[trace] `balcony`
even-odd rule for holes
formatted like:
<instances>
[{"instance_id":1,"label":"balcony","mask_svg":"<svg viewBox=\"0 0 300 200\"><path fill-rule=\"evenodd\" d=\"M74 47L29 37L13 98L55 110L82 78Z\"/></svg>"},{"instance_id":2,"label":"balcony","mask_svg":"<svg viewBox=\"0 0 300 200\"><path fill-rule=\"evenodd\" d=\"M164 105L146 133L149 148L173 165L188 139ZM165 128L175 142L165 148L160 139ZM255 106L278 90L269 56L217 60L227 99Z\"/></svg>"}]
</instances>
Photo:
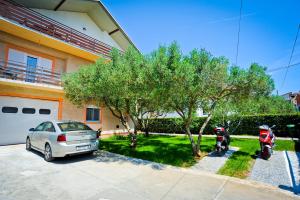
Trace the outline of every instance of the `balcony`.
<instances>
[{"instance_id":1,"label":"balcony","mask_svg":"<svg viewBox=\"0 0 300 200\"><path fill-rule=\"evenodd\" d=\"M4 61L0 61L0 78L8 79L13 80L23 81L31 83L46 84L46 85L61 86L61 73L56 72L45 69L41 66L37 66L33 67L28 66L23 63L18 63L11 61L6 62Z\"/></svg>"},{"instance_id":2,"label":"balcony","mask_svg":"<svg viewBox=\"0 0 300 200\"><path fill-rule=\"evenodd\" d=\"M0 16L32 30L37 31L51 37L67 43L73 45L102 56L109 59L112 47L98 40L65 25L45 16L31 9L25 7L10 0L0 0Z\"/></svg>"}]
</instances>

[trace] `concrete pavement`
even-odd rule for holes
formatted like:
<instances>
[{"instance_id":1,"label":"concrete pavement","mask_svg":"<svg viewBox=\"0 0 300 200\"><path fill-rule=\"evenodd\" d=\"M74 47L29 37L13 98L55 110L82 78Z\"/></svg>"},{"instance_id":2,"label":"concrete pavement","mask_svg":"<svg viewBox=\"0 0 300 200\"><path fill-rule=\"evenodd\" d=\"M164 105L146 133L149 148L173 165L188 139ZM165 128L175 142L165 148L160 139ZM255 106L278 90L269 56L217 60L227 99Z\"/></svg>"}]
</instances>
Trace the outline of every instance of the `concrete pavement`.
<instances>
[{"instance_id":1,"label":"concrete pavement","mask_svg":"<svg viewBox=\"0 0 300 200\"><path fill-rule=\"evenodd\" d=\"M141 160L104 152L100 152L94 156L81 156L59 159L52 163L48 163L44 161L40 153L32 152L27 152L24 145L0 146L0 200L12 199L16 200L39 199L87 199L89 200L112 199L216 199L222 200L229 199L231 200L240 199L246 200L265 199L279 200L300 199L291 193L272 186L266 185L256 182L211 174L206 172L177 168Z\"/></svg>"},{"instance_id":2,"label":"concrete pavement","mask_svg":"<svg viewBox=\"0 0 300 200\"><path fill-rule=\"evenodd\" d=\"M288 166L288 162L284 151L274 151L269 160L265 160L259 157L256 160L250 175L249 178L250 179L270 184L278 187L287 189L288 190L293 191L292 183L291 180L290 175L290 171Z\"/></svg>"},{"instance_id":3,"label":"concrete pavement","mask_svg":"<svg viewBox=\"0 0 300 200\"><path fill-rule=\"evenodd\" d=\"M221 167L225 164L229 157L235 152L239 150L239 148L237 147L230 147L229 150L224 153L223 151L221 155L215 151L211 152L206 156L199 161L195 165L191 167L191 169L198 170L202 170L207 171L213 173L217 173Z\"/></svg>"}]
</instances>

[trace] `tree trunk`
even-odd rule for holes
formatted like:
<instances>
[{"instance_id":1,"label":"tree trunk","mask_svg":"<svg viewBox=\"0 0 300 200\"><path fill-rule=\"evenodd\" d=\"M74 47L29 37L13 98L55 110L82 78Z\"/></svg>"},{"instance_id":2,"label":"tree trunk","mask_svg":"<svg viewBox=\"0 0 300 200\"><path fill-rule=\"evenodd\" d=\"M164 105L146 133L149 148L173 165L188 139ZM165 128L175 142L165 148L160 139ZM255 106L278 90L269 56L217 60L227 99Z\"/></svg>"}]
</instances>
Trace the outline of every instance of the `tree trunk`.
<instances>
[{"instance_id":1,"label":"tree trunk","mask_svg":"<svg viewBox=\"0 0 300 200\"><path fill-rule=\"evenodd\" d=\"M145 136L148 137L149 137L149 130L147 126L145 129Z\"/></svg>"},{"instance_id":2,"label":"tree trunk","mask_svg":"<svg viewBox=\"0 0 300 200\"><path fill-rule=\"evenodd\" d=\"M132 120L134 125L133 134L131 131L130 134L131 143L130 146L131 148L135 148L137 144L137 130L138 126L136 122L137 121L134 121L133 117Z\"/></svg>"},{"instance_id":3,"label":"tree trunk","mask_svg":"<svg viewBox=\"0 0 300 200\"><path fill-rule=\"evenodd\" d=\"M198 134L197 145L197 149L199 153L201 152L200 148L202 137L202 135L204 131L212 116L212 111L208 116L205 121L202 125Z\"/></svg>"},{"instance_id":4,"label":"tree trunk","mask_svg":"<svg viewBox=\"0 0 300 200\"><path fill-rule=\"evenodd\" d=\"M195 143L195 142L190 131L190 127L188 126L186 126L186 133L188 136L191 144L193 155L196 157L201 157L201 156L196 144Z\"/></svg>"},{"instance_id":5,"label":"tree trunk","mask_svg":"<svg viewBox=\"0 0 300 200\"><path fill-rule=\"evenodd\" d=\"M137 130L135 126L134 131L133 133L130 133L131 135L130 134L131 138L131 142L130 146L131 148L135 148L137 144Z\"/></svg>"},{"instance_id":6,"label":"tree trunk","mask_svg":"<svg viewBox=\"0 0 300 200\"><path fill-rule=\"evenodd\" d=\"M130 142L130 147L135 147L136 145L136 139L135 132L136 134L136 130L134 127L134 133L132 133L131 129L128 123L129 122L123 121L122 123L125 127L127 131L130 136L131 144Z\"/></svg>"}]
</instances>

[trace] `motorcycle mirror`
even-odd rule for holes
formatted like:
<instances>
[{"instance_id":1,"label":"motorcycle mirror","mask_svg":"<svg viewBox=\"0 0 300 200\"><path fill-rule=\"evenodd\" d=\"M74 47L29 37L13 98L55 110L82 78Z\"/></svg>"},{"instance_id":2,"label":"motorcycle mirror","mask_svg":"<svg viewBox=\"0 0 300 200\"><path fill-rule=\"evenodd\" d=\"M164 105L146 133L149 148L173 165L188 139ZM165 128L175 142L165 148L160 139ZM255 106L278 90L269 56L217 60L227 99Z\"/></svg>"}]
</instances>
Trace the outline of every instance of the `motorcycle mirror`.
<instances>
[{"instance_id":1,"label":"motorcycle mirror","mask_svg":"<svg viewBox=\"0 0 300 200\"><path fill-rule=\"evenodd\" d=\"M273 125L271 128L271 129L276 127L276 125Z\"/></svg>"}]
</instances>

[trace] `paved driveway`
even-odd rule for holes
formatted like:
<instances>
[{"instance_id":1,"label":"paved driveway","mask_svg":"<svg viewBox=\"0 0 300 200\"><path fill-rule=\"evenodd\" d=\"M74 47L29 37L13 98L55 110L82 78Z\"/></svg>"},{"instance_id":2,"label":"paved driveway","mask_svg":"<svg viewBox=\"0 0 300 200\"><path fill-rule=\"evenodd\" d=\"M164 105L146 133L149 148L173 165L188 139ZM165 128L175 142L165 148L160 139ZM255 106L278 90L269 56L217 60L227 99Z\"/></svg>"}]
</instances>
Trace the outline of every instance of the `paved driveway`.
<instances>
[{"instance_id":1,"label":"paved driveway","mask_svg":"<svg viewBox=\"0 0 300 200\"><path fill-rule=\"evenodd\" d=\"M253 180L254 180L267 183L281 188L285 188L291 190L293 190L292 183L290 177L290 171L288 165L288 163L285 152L281 151L274 151L274 152L270 159L269 160L265 160L261 158L257 158L253 167L253 169L249 178Z\"/></svg>"},{"instance_id":2,"label":"paved driveway","mask_svg":"<svg viewBox=\"0 0 300 200\"><path fill-rule=\"evenodd\" d=\"M104 199L211 199L228 199L232 200L239 199L270 199L274 200L281 199L298 199L296 196L272 186L269 186L245 180L241 180L202 172L194 172L190 170L183 170L153 163L102 152L95 156L82 156L60 159L52 163L45 162L39 153L27 152L24 145L0 146L0 200L11 199L17 200L22 199L30 200L39 199L93 199L97 200Z\"/></svg>"}]
</instances>

